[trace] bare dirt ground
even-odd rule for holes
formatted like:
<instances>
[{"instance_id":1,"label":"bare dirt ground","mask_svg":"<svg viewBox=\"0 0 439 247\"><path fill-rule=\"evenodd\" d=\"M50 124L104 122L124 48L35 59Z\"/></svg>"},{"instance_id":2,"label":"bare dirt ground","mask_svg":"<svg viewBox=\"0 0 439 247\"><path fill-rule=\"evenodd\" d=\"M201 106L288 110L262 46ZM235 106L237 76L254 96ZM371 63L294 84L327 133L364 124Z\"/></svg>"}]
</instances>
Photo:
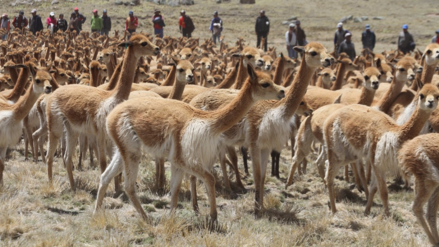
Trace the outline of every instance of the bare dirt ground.
<instances>
[{"instance_id":1,"label":"bare dirt ground","mask_svg":"<svg viewBox=\"0 0 439 247\"><path fill-rule=\"evenodd\" d=\"M151 157L144 156L137 181L138 192L145 209L151 217L150 222L144 222L125 197L112 198L114 190L111 184L106 199L107 210L97 215L92 215L99 181L99 169L89 167L87 160L84 171L74 170L78 191L71 192L63 162L58 157L55 161L53 186L48 183L46 166L42 162L36 163L25 161L22 143L11 152L12 158L5 164L4 187L0 188L0 246L120 246L143 245L168 246L429 246L428 239L410 210L414 191L406 191L389 179L389 197L392 216L387 218L381 216L382 204L377 194L371 216L364 216L365 198L347 182L336 179L338 190L338 214L332 215L327 207L328 194L313 164L314 157L309 157L308 172L285 191L284 184L291 161L291 152L285 149L281 158L281 180L270 177L268 168L265 188L266 192L266 208L278 213L255 219L252 213L254 193L252 176L244 177L247 193L226 191L222 190L220 168L216 164L215 169L218 176L217 196L219 228L211 232L205 228L209 205L203 184L198 184L199 202L201 215L196 215L192 210L189 198L189 185L187 181L183 182L179 208L175 214L170 215L169 208L170 196L157 196L153 189L155 166ZM319 41L332 50L332 36L339 19L348 15L373 17L381 16L386 19L357 23L349 22L344 26L352 32L359 52L359 38L365 24L369 23L376 32L378 41L376 51L393 48L402 23L407 23L421 50L439 27L434 25L439 21L433 0L416 1L400 0L377 1L294 0L258 0L256 5L239 5L236 0L229 3L217 4L213 1L196 1L196 5L183 7L194 20L197 28L193 36L204 38L210 37L208 28L213 11L218 10L225 23L224 35L229 43L241 36L254 45L254 21L260 9L265 9L272 24L268 46L277 46L279 51L284 51L283 39L286 28L280 23L293 15L301 20L309 41ZM107 8L117 30L121 30L129 7L117 6L108 1L63 2L53 6L46 2L11 7L8 1L0 1L10 16L22 9L28 14L32 8L37 8L41 17L46 17L50 11L61 12L68 16L75 6L79 6L81 12L88 16L95 7L100 10ZM167 24L165 34L178 35L177 22L180 8L154 5L143 1L141 6L131 8L141 17L139 30L151 32L152 28L150 21L153 9L157 7L162 10ZM168 163L165 170L169 182L170 168ZM239 164L242 171L242 159ZM90 29L87 23L85 30Z\"/></svg>"}]
</instances>

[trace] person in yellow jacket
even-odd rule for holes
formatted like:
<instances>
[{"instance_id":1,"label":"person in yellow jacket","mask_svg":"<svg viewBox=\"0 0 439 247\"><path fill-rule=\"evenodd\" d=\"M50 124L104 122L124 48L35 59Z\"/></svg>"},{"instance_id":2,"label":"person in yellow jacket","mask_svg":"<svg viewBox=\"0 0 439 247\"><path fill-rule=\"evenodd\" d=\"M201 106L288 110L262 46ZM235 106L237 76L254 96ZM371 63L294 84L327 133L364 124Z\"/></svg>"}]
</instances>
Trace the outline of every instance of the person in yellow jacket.
<instances>
[{"instance_id":1,"label":"person in yellow jacket","mask_svg":"<svg viewBox=\"0 0 439 247\"><path fill-rule=\"evenodd\" d=\"M91 19L91 33L96 32L100 33L103 27L103 23L102 19L98 14L98 12L95 8L93 11L93 17Z\"/></svg>"}]
</instances>

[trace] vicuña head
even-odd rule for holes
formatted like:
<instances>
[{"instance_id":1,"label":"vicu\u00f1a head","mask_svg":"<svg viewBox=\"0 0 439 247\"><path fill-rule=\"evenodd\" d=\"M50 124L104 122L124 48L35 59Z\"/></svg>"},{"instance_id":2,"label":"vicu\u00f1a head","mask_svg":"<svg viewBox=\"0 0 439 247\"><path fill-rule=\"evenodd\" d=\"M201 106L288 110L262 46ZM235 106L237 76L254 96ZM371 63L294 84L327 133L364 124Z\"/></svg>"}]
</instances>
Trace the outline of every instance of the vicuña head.
<instances>
[{"instance_id":1,"label":"vicu\u00f1a head","mask_svg":"<svg viewBox=\"0 0 439 247\"><path fill-rule=\"evenodd\" d=\"M379 70L377 68L373 67L367 67L363 73L364 81L363 80L363 85L366 89L371 90L377 90L379 87L381 74Z\"/></svg>"}]
</instances>

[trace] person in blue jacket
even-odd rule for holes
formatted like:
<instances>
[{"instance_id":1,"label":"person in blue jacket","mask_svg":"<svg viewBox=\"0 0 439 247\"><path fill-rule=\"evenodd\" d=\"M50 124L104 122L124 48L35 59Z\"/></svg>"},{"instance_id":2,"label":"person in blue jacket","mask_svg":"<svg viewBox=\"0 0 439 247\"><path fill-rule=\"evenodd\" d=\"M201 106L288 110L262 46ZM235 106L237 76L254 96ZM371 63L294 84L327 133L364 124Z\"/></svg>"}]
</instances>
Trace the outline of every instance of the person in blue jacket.
<instances>
[{"instance_id":1,"label":"person in blue jacket","mask_svg":"<svg viewBox=\"0 0 439 247\"><path fill-rule=\"evenodd\" d=\"M365 31L362 34L362 39L363 49L364 49L368 48L372 52L375 46L376 38L375 34L371 29L369 24L368 23L365 27Z\"/></svg>"},{"instance_id":2,"label":"person in blue jacket","mask_svg":"<svg viewBox=\"0 0 439 247\"><path fill-rule=\"evenodd\" d=\"M214 17L211 22L210 29L212 33L212 38L215 44L217 44L216 43L217 38L220 43L220 39L221 33L223 29L223 24L221 18L219 18L218 13L216 10L213 15Z\"/></svg>"}]
</instances>

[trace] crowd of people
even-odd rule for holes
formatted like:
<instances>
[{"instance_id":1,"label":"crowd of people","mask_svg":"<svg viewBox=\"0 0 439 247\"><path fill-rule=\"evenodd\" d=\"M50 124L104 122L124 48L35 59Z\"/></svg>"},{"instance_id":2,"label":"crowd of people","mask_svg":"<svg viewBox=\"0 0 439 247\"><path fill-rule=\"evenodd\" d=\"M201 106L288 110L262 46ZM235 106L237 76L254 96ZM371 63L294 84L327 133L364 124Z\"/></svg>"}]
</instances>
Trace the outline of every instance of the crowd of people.
<instances>
[{"instance_id":1,"label":"crowd of people","mask_svg":"<svg viewBox=\"0 0 439 247\"><path fill-rule=\"evenodd\" d=\"M78 34L82 31L82 27L87 19L84 15L80 13L76 6L67 21L62 12L56 19L54 11L50 13L46 20L47 29L53 32L69 30ZM301 21L296 19L295 23L289 24L289 28L285 35L286 43L286 47L289 57L297 59L298 55L294 48L296 46L303 46L307 44L305 31L301 27ZM356 54L351 32L343 28L343 23L339 22L334 35L334 50L337 55L342 52L346 53L353 61ZM33 8L29 21L22 10L12 19L12 27L21 29L28 28L34 35L44 28L41 17L37 14L37 10ZM257 38L256 46L261 48L267 52L268 37L270 30L270 19L265 15L265 11L261 10L255 22L255 31ZM95 32L101 35L108 35L112 27L111 19L107 14L107 9L103 10L102 17L98 13L98 9L92 11L91 23L91 32ZM402 30L399 34L397 44L399 50L405 54L415 49L416 45L412 35L408 31L408 24L403 24ZM196 28L191 18L186 14L185 10L181 10L178 24L180 32L183 37L192 37L192 33ZM214 11L209 29L212 34L212 39L214 43L221 42L220 38L223 30L223 22L219 15L218 11ZM155 8L152 20L155 35L163 39L165 26L164 18L159 10ZM376 39L375 33L371 30L371 26L367 24L361 38L363 49L374 50ZM125 30L129 33L128 38L137 28L139 24L138 20L133 11L129 11L125 24ZM1 17L0 29L7 32L2 32L1 40L6 40L11 27L11 21L5 12ZM435 35L430 42L439 44L439 30L437 30Z\"/></svg>"}]
</instances>

